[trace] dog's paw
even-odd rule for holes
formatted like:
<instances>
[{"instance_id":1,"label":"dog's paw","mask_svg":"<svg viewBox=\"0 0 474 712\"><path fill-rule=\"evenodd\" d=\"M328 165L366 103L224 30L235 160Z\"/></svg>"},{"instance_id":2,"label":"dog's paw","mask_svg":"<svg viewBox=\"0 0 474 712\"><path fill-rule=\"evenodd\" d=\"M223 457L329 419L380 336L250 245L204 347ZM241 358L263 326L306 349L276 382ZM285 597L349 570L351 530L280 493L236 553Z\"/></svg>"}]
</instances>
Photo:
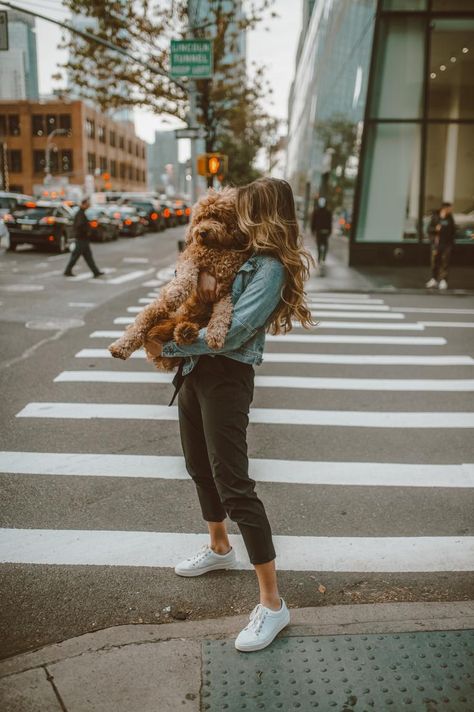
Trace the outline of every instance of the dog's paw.
<instances>
[{"instance_id":1,"label":"dog's paw","mask_svg":"<svg viewBox=\"0 0 474 712\"><path fill-rule=\"evenodd\" d=\"M130 355L130 351L123 346L120 342L115 342L108 346L108 349L112 356L119 359L124 360L128 359Z\"/></svg>"},{"instance_id":2,"label":"dog's paw","mask_svg":"<svg viewBox=\"0 0 474 712\"><path fill-rule=\"evenodd\" d=\"M221 334L214 332L209 332L209 328L206 337L206 342L211 349L216 350L220 349L224 346L225 338L225 334Z\"/></svg>"},{"instance_id":3,"label":"dog's paw","mask_svg":"<svg viewBox=\"0 0 474 712\"><path fill-rule=\"evenodd\" d=\"M190 344L196 341L198 337L199 333L199 327L196 323L188 322L181 322L175 327L174 334L174 339L178 345Z\"/></svg>"}]
</instances>

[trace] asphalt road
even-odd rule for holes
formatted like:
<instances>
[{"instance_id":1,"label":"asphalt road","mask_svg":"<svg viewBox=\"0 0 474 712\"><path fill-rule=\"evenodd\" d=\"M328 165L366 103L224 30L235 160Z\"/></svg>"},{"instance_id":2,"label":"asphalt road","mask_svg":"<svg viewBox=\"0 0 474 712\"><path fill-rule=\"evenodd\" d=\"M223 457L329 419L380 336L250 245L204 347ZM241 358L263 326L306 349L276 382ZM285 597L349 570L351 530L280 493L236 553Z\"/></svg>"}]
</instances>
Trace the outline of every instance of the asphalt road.
<instances>
[{"instance_id":1,"label":"asphalt road","mask_svg":"<svg viewBox=\"0 0 474 712\"><path fill-rule=\"evenodd\" d=\"M142 357L120 363L106 356L105 347L168 276L183 229L93 247L97 261L108 273L100 280L91 280L85 265L78 264L74 281L61 276L67 257L27 251L0 254L1 357L2 409L0 468L0 561L2 657L111 625L216 616L250 611L257 601L257 586L234 523L228 522L242 568L185 580L173 574L172 563L183 551L191 553L207 539L193 484L183 470L175 410L166 408L171 391ZM309 287L320 325L306 341L292 340L305 334L298 328L283 340L269 340L265 364L259 368L249 440L252 471L274 532L281 592L289 606L319 606L337 603L428 600L447 601L473 597L473 485L474 297L461 295L399 294L323 294L321 283L313 279Z\"/></svg>"}]
</instances>

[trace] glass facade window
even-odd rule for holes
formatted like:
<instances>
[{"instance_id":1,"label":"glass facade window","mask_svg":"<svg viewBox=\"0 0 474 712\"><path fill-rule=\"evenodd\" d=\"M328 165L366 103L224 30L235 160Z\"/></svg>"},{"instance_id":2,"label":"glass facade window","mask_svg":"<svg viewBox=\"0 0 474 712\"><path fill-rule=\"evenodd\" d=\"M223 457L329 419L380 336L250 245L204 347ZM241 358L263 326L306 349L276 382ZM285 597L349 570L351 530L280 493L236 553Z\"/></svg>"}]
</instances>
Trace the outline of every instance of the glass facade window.
<instances>
[{"instance_id":1,"label":"glass facade window","mask_svg":"<svg viewBox=\"0 0 474 712\"><path fill-rule=\"evenodd\" d=\"M474 235L474 172L473 168L474 146L474 128L472 124L452 123L433 123L428 127L425 187L424 222L426 236L426 221L435 210L439 209L442 202L449 202L453 204L454 219L462 234L457 235L459 239L470 239L471 234ZM467 227L471 228L468 236L466 231Z\"/></svg>"},{"instance_id":2,"label":"glass facade window","mask_svg":"<svg viewBox=\"0 0 474 712\"><path fill-rule=\"evenodd\" d=\"M120 178L123 179L126 177L126 164L122 162L120 164Z\"/></svg>"},{"instance_id":3,"label":"glass facade window","mask_svg":"<svg viewBox=\"0 0 474 712\"><path fill-rule=\"evenodd\" d=\"M64 130L71 131L72 129L72 119L71 114L66 113L64 114L60 114L59 117L59 128L60 128Z\"/></svg>"},{"instance_id":4,"label":"glass facade window","mask_svg":"<svg viewBox=\"0 0 474 712\"><path fill-rule=\"evenodd\" d=\"M42 114L32 114L32 132L33 136L45 136L45 116Z\"/></svg>"},{"instance_id":5,"label":"glass facade window","mask_svg":"<svg viewBox=\"0 0 474 712\"><path fill-rule=\"evenodd\" d=\"M46 119L47 132L49 136L54 130L58 128L58 125L57 116L53 114L47 114Z\"/></svg>"},{"instance_id":6,"label":"glass facade window","mask_svg":"<svg viewBox=\"0 0 474 712\"><path fill-rule=\"evenodd\" d=\"M430 118L438 118L454 120L461 119L474 119L474 95L473 86L474 64L474 20L460 19L437 19L432 22L431 29L431 47L429 73L429 97L428 114Z\"/></svg>"},{"instance_id":7,"label":"glass facade window","mask_svg":"<svg viewBox=\"0 0 474 712\"><path fill-rule=\"evenodd\" d=\"M382 5L383 10L390 11L422 11L426 10L427 6L427 0L383 0Z\"/></svg>"},{"instance_id":8,"label":"glass facade window","mask_svg":"<svg viewBox=\"0 0 474 712\"><path fill-rule=\"evenodd\" d=\"M89 138L94 139L95 137L95 123L94 121L90 119L86 119L85 126L86 132L86 136Z\"/></svg>"},{"instance_id":9,"label":"glass facade window","mask_svg":"<svg viewBox=\"0 0 474 712\"><path fill-rule=\"evenodd\" d=\"M21 132L20 119L19 114L10 114L8 117L8 132L10 136L19 136Z\"/></svg>"},{"instance_id":10,"label":"glass facade window","mask_svg":"<svg viewBox=\"0 0 474 712\"><path fill-rule=\"evenodd\" d=\"M473 0L432 0L432 10L436 12L437 11L445 11L449 12L460 11L473 11Z\"/></svg>"},{"instance_id":11,"label":"glass facade window","mask_svg":"<svg viewBox=\"0 0 474 712\"><path fill-rule=\"evenodd\" d=\"M94 172L96 168L96 157L94 153L88 153L87 156L87 169L89 174L94 173Z\"/></svg>"},{"instance_id":12,"label":"glass facade window","mask_svg":"<svg viewBox=\"0 0 474 712\"><path fill-rule=\"evenodd\" d=\"M376 80L373 87L370 115L374 118L417 118L421 116L423 99L424 23L422 19L410 17L390 16L381 19L377 41L377 53L375 65Z\"/></svg>"},{"instance_id":13,"label":"glass facade window","mask_svg":"<svg viewBox=\"0 0 474 712\"><path fill-rule=\"evenodd\" d=\"M40 173L44 172L45 166L45 150L33 150L33 167L34 173Z\"/></svg>"},{"instance_id":14,"label":"glass facade window","mask_svg":"<svg viewBox=\"0 0 474 712\"><path fill-rule=\"evenodd\" d=\"M418 229L420 162L420 127L415 124L393 123L383 123L371 126L367 144L367 169L364 179L363 199L360 207L359 224L359 233L362 240L370 242L391 242L417 238Z\"/></svg>"},{"instance_id":15,"label":"glass facade window","mask_svg":"<svg viewBox=\"0 0 474 712\"><path fill-rule=\"evenodd\" d=\"M99 125L98 128L98 136L99 142L104 143L106 142L106 131L104 126L103 125Z\"/></svg>"},{"instance_id":16,"label":"glass facade window","mask_svg":"<svg viewBox=\"0 0 474 712\"><path fill-rule=\"evenodd\" d=\"M110 129L109 136L109 142L112 147L115 147L116 145L116 135L115 131L111 130Z\"/></svg>"},{"instance_id":17,"label":"glass facade window","mask_svg":"<svg viewBox=\"0 0 474 712\"><path fill-rule=\"evenodd\" d=\"M22 169L22 154L21 150L15 149L7 151L7 155L8 167L9 171L13 173L21 173Z\"/></svg>"},{"instance_id":18,"label":"glass facade window","mask_svg":"<svg viewBox=\"0 0 474 712\"><path fill-rule=\"evenodd\" d=\"M65 173L69 173L73 171L73 154L72 150L68 149L61 150L61 172Z\"/></svg>"},{"instance_id":19,"label":"glass facade window","mask_svg":"<svg viewBox=\"0 0 474 712\"><path fill-rule=\"evenodd\" d=\"M116 160L111 160L110 169L111 176L112 178L116 178L117 176L117 164Z\"/></svg>"}]
</instances>

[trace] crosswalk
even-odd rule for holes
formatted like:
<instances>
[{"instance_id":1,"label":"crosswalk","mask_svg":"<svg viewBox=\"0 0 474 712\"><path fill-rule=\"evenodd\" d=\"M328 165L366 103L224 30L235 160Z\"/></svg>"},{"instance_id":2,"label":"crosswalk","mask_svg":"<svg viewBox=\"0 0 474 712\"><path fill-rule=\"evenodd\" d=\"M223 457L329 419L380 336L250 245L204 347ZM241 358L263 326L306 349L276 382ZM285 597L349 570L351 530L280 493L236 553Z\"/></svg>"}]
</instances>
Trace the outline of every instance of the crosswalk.
<instances>
[{"instance_id":1,"label":"crosswalk","mask_svg":"<svg viewBox=\"0 0 474 712\"><path fill-rule=\"evenodd\" d=\"M474 423L471 394L474 390L474 358L451 345L456 329L471 328L474 309L435 308L416 305L416 296L409 305L389 304L390 298L354 293L309 292L310 304L319 326L309 334L297 326L288 335L269 336L264 364L256 373L256 403L250 414L251 476L265 487L284 487L292 503L298 496L317 503L329 488L349 488L356 498L368 488L377 492L378 501L394 492L423 492L432 505L425 515L432 517L437 505L437 493L471 493L474 486L474 458L450 445L450 434L468 443ZM167 436L150 447L148 435L138 442L136 453L74 451L35 449L30 451L8 450L0 451L0 473L22 478L69 483L128 478L138 487L149 481L168 481L170 489L183 481L194 491L181 456L169 448L170 442L178 443L176 406L168 407L171 375L154 371L140 350L126 364L112 359L106 347L156 295L155 289L170 276L169 271L143 282L144 294L122 312L86 335L88 343L71 355L73 362L55 375L50 386L51 399L26 402L16 413L17 423L74 422L79 433L91 425L97 430L143 421L141 433L150 433L154 420ZM465 572L474 570L474 536L440 525L437 533L431 520L420 524L418 531L407 530L403 536L393 536L390 529L367 535L371 512L367 512L358 529L343 535L319 530L317 521L308 521L308 532L288 535L277 520L273 526L278 569L289 571L362 572ZM183 532L183 520L174 532L158 520L153 531L93 526L87 529L27 525L0 528L0 561L26 565L154 567L169 568L207 541L206 531ZM388 461L385 443L388 432L410 444L410 448ZM251 569L241 536L230 534L242 569ZM448 452L441 458L426 447L445 436ZM320 456L320 442L334 441L331 460ZM268 450L259 443L274 443L274 457L267 457ZM149 276L146 269L131 272L135 279ZM361 439L366 445L366 458L357 455ZM301 445L301 452L295 457L295 442ZM90 384L99 389L94 399ZM435 518L443 519L442 505Z\"/></svg>"}]
</instances>

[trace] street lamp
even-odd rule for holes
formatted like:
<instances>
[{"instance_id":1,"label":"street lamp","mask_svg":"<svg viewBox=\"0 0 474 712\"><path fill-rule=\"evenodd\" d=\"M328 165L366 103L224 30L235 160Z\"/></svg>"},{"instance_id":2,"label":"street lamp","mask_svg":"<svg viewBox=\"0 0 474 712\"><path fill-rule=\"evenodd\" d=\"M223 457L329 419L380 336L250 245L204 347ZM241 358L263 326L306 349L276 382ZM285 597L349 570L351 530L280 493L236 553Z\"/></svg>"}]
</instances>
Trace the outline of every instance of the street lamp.
<instances>
[{"instance_id":1,"label":"street lamp","mask_svg":"<svg viewBox=\"0 0 474 712\"><path fill-rule=\"evenodd\" d=\"M50 168L51 166L51 150L53 145L52 142L53 137L57 135L70 135L70 131L67 129L56 128L48 135L45 152L45 178L44 182L46 186L50 182L52 177Z\"/></svg>"}]
</instances>

